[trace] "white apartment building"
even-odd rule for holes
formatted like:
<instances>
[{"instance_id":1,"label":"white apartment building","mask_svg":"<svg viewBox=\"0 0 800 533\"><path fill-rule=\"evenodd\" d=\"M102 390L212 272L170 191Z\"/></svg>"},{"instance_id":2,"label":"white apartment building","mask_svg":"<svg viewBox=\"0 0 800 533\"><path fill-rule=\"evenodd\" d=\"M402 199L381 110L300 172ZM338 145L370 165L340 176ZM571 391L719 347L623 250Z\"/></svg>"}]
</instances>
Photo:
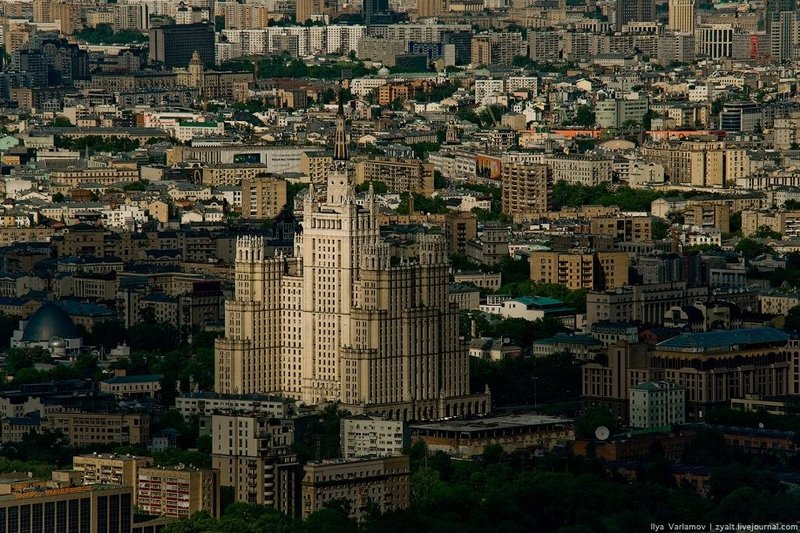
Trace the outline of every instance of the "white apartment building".
<instances>
[{"instance_id":1,"label":"white apartment building","mask_svg":"<svg viewBox=\"0 0 800 533\"><path fill-rule=\"evenodd\" d=\"M365 457L374 457L393 456L402 454L403 448L407 441L407 435L404 421L396 420L387 420L381 417L373 416L344 417L341 421L341 447L343 459L349 459Z\"/></svg>"},{"instance_id":2,"label":"white apartment building","mask_svg":"<svg viewBox=\"0 0 800 533\"><path fill-rule=\"evenodd\" d=\"M684 387L675 383L663 381L652 381L640 383L629 389L630 425L635 428L656 428L674 424L681 424L685 422L686 401L685 396L686 391Z\"/></svg>"}]
</instances>

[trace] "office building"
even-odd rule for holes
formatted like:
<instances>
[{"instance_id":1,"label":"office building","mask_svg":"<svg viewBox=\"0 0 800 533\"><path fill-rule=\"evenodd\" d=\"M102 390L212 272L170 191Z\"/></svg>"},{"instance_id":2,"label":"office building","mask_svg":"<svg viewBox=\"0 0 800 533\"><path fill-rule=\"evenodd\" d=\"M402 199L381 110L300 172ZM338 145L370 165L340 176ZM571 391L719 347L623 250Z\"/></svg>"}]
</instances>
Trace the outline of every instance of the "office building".
<instances>
[{"instance_id":1,"label":"office building","mask_svg":"<svg viewBox=\"0 0 800 533\"><path fill-rule=\"evenodd\" d=\"M205 511L215 518L220 516L220 484L219 473L215 470L194 468L190 466L181 466L177 467L139 467L136 488L136 505L146 514L173 518L184 519L199 511Z\"/></svg>"},{"instance_id":2,"label":"office building","mask_svg":"<svg viewBox=\"0 0 800 533\"><path fill-rule=\"evenodd\" d=\"M619 128L629 124L635 123L641 126L644 118L649 109L648 97L635 94L629 94L622 98L607 98L598 100L595 111L596 115L596 124L601 127L610 128Z\"/></svg>"},{"instance_id":3,"label":"office building","mask_svg":"<svg viewBox=\"0 0 800 533\"><path fill-rule=\"evenodd\" d=\"M629 388L630 400L629 410L630 416L630 426L634 428L652 429L661 428L675 424L683 424L685 420L685 388L677 384L664 381L649 381L638 384Z\"/></svg>"},{"instance_id":4,"label":"office building","mask_svg":"<svg viewBox=\"0 0 800 533\"><path fill-rule=\"evenodd\" d=\"M772 328L756 328L680 335L657 344L650 358L650 367L654 370L650 379L666 380L683 386L686 390L687 418L700 421L701 412L707 412L710 408L727 406L732 398L741 398L748 394L757 394L766 397L775 397L789 394L792 363L787 345L789 338L788 333Z\"/></svg>"},{"instance_id":5,"label":"office building","mask_svg":"<svg viewBox=\"0 0 800 533\"><path fill-rule=\"evenodd\" d=\"M467 348L457 335L458 314L448 298L449 266L444 235L421 233L408 240L385 240L379 228L377 199L369 193L363 206L356 203L347 148L343 109L340 104L334 154L334 168L329 174L325 199L320 199L312 183L303 200L303 232L295 238L295 256L266 258L263 238L243 237L237 242L236 299L226 301L226 336L216 341L215 386L217 393L277 393L315 404L325 401L339 401L353 411L380 414L395 419L416 419L446 416L454 405L468 404L472 413L485 413L489 407L488 394L470 395ZM411 323L398 320L410 314L419 318Z\"/></svg>"},{"instance_id":6,"label":"office building","mask_svg":"<svg viewBox=\"0 0 800 533\"><path fill-rule=\"evenodd\" d=\"M102 485L69 487L47 482L21 481L12 485L0 481L0 488L5 489L0 497L0 530L10 533L28 533L32 531L74 533L126 533L132 530L133 518L132 488Z\"/></svg>"},{"instance_id":7,"label":"office building","mask_svg":"<svg viewBox=\"0 0 800 533\"><path fill-rule=\"evenodd\" d=\"M215 61L215 35L213 25L202 23L197 24L175 25L162 26L150 29L149 36L149 61L162 64L165 69L171 69L177 67L185 68L189 66L194 52L198 52L204 67L209 68L213 66Z\"/></svg>"},{"instance_id":8,"label":"office building","mask_svg":"<svg viewBox=\"0 0 800 533\"><path fill-rule=\"evenodd\" d=\"M632 22L648 22L655 21L655 4L654 0L616 0L615 19L616 30L621 31L624 26Z\"/></svg>"},{"instance_id":9,"label":"office building","mask_svg":"<svg viewBox=\"0 0 800 533\"><path fill-rule=\"evenodd\" d=\"M668 29L673 32L680 33L694 33L695 28L696 6L696 0L669 0L668 7Z\"/></svg>"},{"instance_id":10,"label":"office building","mask_svg":"<svg viewBox=\"0 0 800 533\"><path fill-rule=\"evenodd\" d=\"M732 25L726 24L708 24L699 27L698 51L700 55L713 59L727 58L732 56L732 51L734 30Z\"/></svg>"},{"instance_id":11,"label":"office building","mask_svg":"<svg viewBox=\"0 0 800 533\"><path fill-rule=\"evenodd\" d=\"M295 21L299 24L303 24L314 16L323 14L325 10L325 4L324 0L297 0L296 5L296 12Z\"/></svg>"}]
</instances>

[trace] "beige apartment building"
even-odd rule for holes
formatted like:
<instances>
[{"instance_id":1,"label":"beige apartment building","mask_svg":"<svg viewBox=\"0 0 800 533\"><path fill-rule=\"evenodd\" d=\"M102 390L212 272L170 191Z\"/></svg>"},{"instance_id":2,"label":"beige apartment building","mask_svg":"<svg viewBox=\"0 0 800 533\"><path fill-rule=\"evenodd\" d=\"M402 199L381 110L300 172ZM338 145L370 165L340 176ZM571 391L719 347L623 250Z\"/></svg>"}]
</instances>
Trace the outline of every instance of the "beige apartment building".
<instances>
[{"instance_id":1,"label":"beige apartment building","mask_svg":"<svg viewBox=\"0 0 800 533\"><path fill-rule=\"evenodd\" d=\"M590 228L591 234L609 236L616 240L626 242L643 242L652 240L652 221L650 217L644 216L633 217L617 216L611 217L599 217L590 219Z\"/></svg>"},{"instance_id":2,"label":"beige apartment building","mask_svg":"<svg viewBox=\"0 0 800 533\"><path fill-rule=\"evenodd\" d=\"M707 202L693 203L687 206L683 211L684 219L684 223L688 225L701 227L706 229L717 228L723 233L728 233L730 230L730 209L727 205Z\"/></svg>"},{"instance_id":3,"label":"beige apartment building","mask_svg":"<svg viewBox=\"0 0 800 533\"><path fill-rule=\"evenodd\" d=\"M154 462L152 457L115 454L92 453L73 457L73 470L79 473L81 483L87 485L99 484L104 485L119 485L133 487L137 486L137 477L140 469L151 466Z\"/></svg>"},{"instance_id":4,"label":"beige apartment building","mask_svg":"<svg viewBox=\"0 0 800 533\"><path fill-rule=\"evenodd\" d=\"M53 184L73 188L77 188L88 183L108 186L119 183L130 183L138 181L141 178L139 170L134 163L132 168L119 168L115 167L65 170L52 172L50 177Z\"/></svg>"},{"instance_id":5,"label":"beige apartment building","mask_svg":"<svg viewBox=\"0 0 800 533\"><path fill-rule=\"evenodd\" d=\"M303 475L301 485L301 515L304 519L333 500L344 499L351 501L351 516L358 520L362 519L371 505L376 505L380 512L407 509L410 504L410 463L408 455L373 459L328 461L307 463L303 468Z\"/></svg>"},{"instance_id":6,"label":"beige apartment building","mask_svg":"<svg viewBox=\"0 0 800 533\"><path fill-rule=\"evenodd\" d=\"M477 238L477 217L472 213L457 211L452 211L446 215L444 226L449 248L450 254L466 255L468 241Z\"/></svg>"},{"instance_id":7,"label":"beige apartment building","mask_svg":"<svg viewBox=\"0 0 800 533\"><path fill-rule=\"evenodd\" d=\"M406 160L395 158L372 158L366 160L358 161L355 165L355 183L360 184L370 181L381 181L385 183L390 191L399 192L409 191L427 195L434 193L434 164L413 160Z\"/></svg>"},{"instance_id":8,"label":"beige apartment building","mask_svg":"<svg viewBox=\"0 0 800 533\"><path fill-rule=\"evenodd\" d=\"M368 411L395 419L423 419L445 416L461 404L473 414L490 410L489 394L469 394L469 356L465 343L458 338L458 311L448 298L449 269L448 248L443 235L436 233L415 235L412 241L386 241L379 230L377 198L368 195L363 206L356 203L345 139L344 118L341 112L337 120L337 143L334 168L329 174L325 200L319 203L312 184L303 205L303 233L295 238L295 256L267 258L263 238L242 236L237 243L235 274L236 296L225 304L225 337L216 341L215 390L221 393L272 393L301 399L308 404L337 400L355 412Z\"/></svg>"},{"instance_id":9,"label":"beige apartment building","mask_svg":"<svg viewBox=\"0 0 800 533\"><path fill-rule=\"evenodd\" d=\"M270 506L287 515L294 516L298 514L299 485L298 481L300 468L297 456L291 449L294 439L293 428L276 419L269 413L211 414L212 456L212 465L219 473L221 486L232 488L234 501Z\"/></svg>"},{"instance_id":10,"label":"beige apartment building","mask_svg":"<svg viewBox=\"0 0 800 533\"><path fill-rule=\"evenodd\" d=\"M242 191L242 218L275 218L287 202L287 184L285 180L269 176L263 176L250 179L243 179L241 183Z\"/></svg>"},{"instance_id":11,"label":"beige apartment building","mask_svg":"<svg viewBox=\"0 0 800 533\"><path fill-rule=\"evenodd\" d=\"M724 187L735 183L738 178L746 177L749 173L749 160L745 149L732 146L720 141L697 141L666 142L649 144L642 147L642 155L645 160L652 161L662 165L671 183L707 187Z\"/></svg>"},{"instance_id":12,"label":"beige apartment building","mask_svg":"<svg viewBox=\"0 0 800 533\"><path fill-rule=\"evenodd\" d=\"M795 238L800 236L800 211L791 210L787 211L764 211L746 210L741 212L742 220L742 235L746 237L754 235L760 228L765 227L788 238Z\"/></svg>"},{"instance_id":13,"label":"beige apartment building","mask_svg":"<svg viewBox=\"0 0 800 533\"><path fill-rule=\"evenodd\" d=\"M144 467L139 469L136 487L136 499L138 507L146 514L157 516L165 516L173 518L184 519L199 511L207 511L212 517L220 517L220 487L218 471L211 469L202 469L184 466L171 468L155 467Z\"/></svg>"},{"instance_id":14,"label":"beige apartment building","mask_svg":"<svg viewBox=\"0 0 800 533\"><path fill-rule=\"evenodd\" d=\"M254 180L261 175L265 175L269 174L269 166L260 164L217 164L199 168L195 170L195 182L199 182L206 186L214 187L239 185L244 180Z\"/></svg>"},{"instance_id":15,"label":"beige apartment building","mask_svg":"<svg viewBox=\"0 0 800 533\"><path fill-rule=\"evenodd\" d=\"M552 168L552 183L563 181L572 184L578 184L588 186L594 186L606 182L611 183L613 176L613 160L608 158L586 155L558 155L547 159L546 164Z\"/></svg>"},{"instance_id":16,"label":"beige apartment building","mask_svg":"<svg viewBox=\"0 0 800 533\"><path fill-rule=\"evenodd\" d=\"M551 205L551 189L553 181L553 170L546 165L540 165L516 163L507 163L503 165L501 181L502 197L502 212L518 220L529 216L547 212Z\"/></svg>"},{"instance_id":17,"label":"beige apartment building","mask_svg":"<svg viewBox=\"0 0 800 533\"><path fill-rule=\"evenodd\" d=\"M530 256L530 277L534 282L559 284L573 290L583 289L590 290L612 290L628 284L628 270L630 263L630 255L626 252L599 252L573 253L551 252L533 252Z\"/></svg>"},{"instance_id":18,"label":"beige apartment building","mask_svg":"<svg viewBox=\"0 0 800 533\"><path fill-rule=\"evenodd\" d=\"M86 446L100 444L119 444L142 445L147 444L150 438L149 425L149 414L131 413L118 414L108 413L64 412L49 412L43 419L43 428L60 431L65 435L72 446Z\"/></svg>"},{"instance_id":19,"label":"beige apartment building","mask_svg":"<svg viewBox=\"0 0 800 533\"><path fill-rule=\"evenodd\" d=\"M300 156L300 171L309 177L312 183L326 183L329 170L333 166L333 161L331 153L325 152L302 152Z\"/></svg>"}]
</instances>

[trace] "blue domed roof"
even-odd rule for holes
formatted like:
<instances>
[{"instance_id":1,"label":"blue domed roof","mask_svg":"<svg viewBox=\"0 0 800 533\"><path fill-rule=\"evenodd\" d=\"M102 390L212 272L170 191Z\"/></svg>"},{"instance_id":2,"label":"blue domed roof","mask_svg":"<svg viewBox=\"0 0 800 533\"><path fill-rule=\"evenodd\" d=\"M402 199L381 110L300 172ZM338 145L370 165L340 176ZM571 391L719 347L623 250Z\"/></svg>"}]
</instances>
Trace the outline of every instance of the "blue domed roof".
<instances>
[{"instance_id":1,"label":"blue domed roof","mask_svg":"<svg viewBox=\"0 0 800 533\"><path fill-rule=\"evenodd\" d=\"M80 337L77 329L72 319L60 308L52 302L48 302L43 305L30 317L25 326L21 340L24 342L49 342L55 338L72 339Z\"/></svg>"}]
</instances>

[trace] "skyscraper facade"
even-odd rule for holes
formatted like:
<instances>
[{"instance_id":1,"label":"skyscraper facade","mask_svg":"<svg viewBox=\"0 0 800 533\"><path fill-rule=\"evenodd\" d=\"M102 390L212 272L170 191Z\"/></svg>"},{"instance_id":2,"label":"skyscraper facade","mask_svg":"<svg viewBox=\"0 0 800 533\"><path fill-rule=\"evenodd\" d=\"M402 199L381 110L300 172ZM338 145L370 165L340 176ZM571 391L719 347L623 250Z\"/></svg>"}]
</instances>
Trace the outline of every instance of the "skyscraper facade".
<instances>
[{"instance_id":1,"label":"skyscraper facade","mask_svg":"<svg viewBox=\"0 0 800 533\"><path fill-rule=\"evenodd\" d=\"M695 30L695 16L696 0L669 0L668 9L668 27L670 31L681 33L693 33Z\"/></svg>"},{"instance_id":2,"label":"skyscraper facade","mask_svg":"<svg viewBox=\"0 0 800 533\"><path fill-rule=\"evenodd\" d=\"M236 298L226 303L226 336L216 342L216 391L226 393L274 393L296 397L309 404L338 400L352 410L380 414L395 419L421 419L487 412L490 408L490 394L469 395L469 353L459 336L457 308L448 299L449 268L446 241L441 234L421 233L411 241L384 238L378 223L378 203L370 191L364 205L357 205L352 180L353 168L348 159L344 117L341 107L337 125L334 165L328 175L326 196L322 199L311 184L303 202L303 232L296 239L294 257L266 258L261 237L242 237L237 243Z\"/></svg>"},{"instance_id":3,"label":"skyscraper facade","mask_svg":"<svg viewBox=\"0 0 800 533\"><path fill-rule=\"evenodd\" d=\"M215 37L214 26L206 23L172 25L149 29L149 59L162 64L167 69L178 67L184 68L188 67L195 52L198 52L203 65L208 68L214 66L215 56Z\"/></svg>"},{"instance_id":4,"label":"skyscraper facade","mask_svg":"<svg viewBox=\"0 0 800 533\"><path fill-rule=\"evenodd\" d=\"M617 31L621 31L623 25L633 22L650 22L655 21L655 5L654 0L616 0L616 27Z\"/></svg>"}]
</instances>

